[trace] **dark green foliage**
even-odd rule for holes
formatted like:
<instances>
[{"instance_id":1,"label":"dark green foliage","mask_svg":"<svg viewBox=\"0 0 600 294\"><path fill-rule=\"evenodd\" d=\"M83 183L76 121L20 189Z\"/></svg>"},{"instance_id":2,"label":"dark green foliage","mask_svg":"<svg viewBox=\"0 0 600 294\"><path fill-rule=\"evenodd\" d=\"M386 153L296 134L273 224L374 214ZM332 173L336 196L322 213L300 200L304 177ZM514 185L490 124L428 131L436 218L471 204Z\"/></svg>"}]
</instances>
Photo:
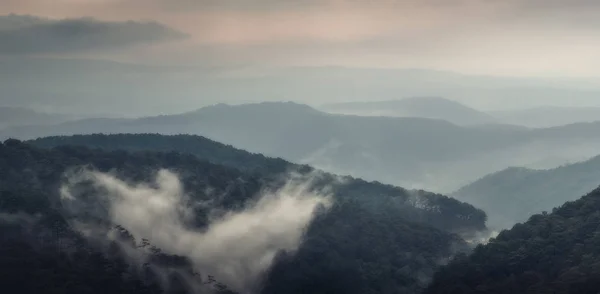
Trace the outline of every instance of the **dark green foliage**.
<instances>
[{"instance_id":1,"label":"dark green foliage","mask_svg":"<svg viewBox=\"0 0 600 294\"><path fill-rule=\"evenodd\" d=\"M199 158L217 164L236 168L245 171L254 171L264 173L284 173L292 166L308 171L312 169L307 166L297 166L278 158L268 158L261 154L247 152L200 136L188 135L180 135L166 136L151 134L121 134L111 135L96 134L92 135L61 136L41 138L27 142L38 147L49 148L64 145L76 145L109 150L147 151L168 152L176 152L192 154Z\"/></svg>"},{"instance_id":2,"label":"dark green foliage","mask_svg":"<svg viewBox=\"0 0 600 294\"><path fill-rule=\"evenodd\" d=\"M319 214L306 231L306 242L301 246L297 255L281 254L275 267L264 279L265 293L350 293L412 293L424 287L435 269L455 252L467 249L465 242L451 232L471 232L484 228L485 214L469 205L442 196L420 191L408 191L400 188L349 178L337 184L333 175L321 174L314 184L315 188L331 186L336 203L328 214ZM56 215L62 218L61 211L58 199L58 190L64 172L78 166L89 166L104 172L110 172L133 182L150 181L157 169L166 168L179 174L185 189L194 200L211 198L215 207L235 210L242 207L265 187L276 187L282 184L282 172L260 170L260 160L277 161L226 147L214 149L215 156L205 153L214 162L225 161L234 151L240 154L238 166L254 161L257 170L239 169L217 165L182 152L162 152L142 151L133 153L121 150L90 149L80 146L62 146L50 149L39 149L12 139L0 146L0 210L12 213L22 211L31 214ZM206 211L198 209L195 226L201 228L207 224ZM178 259L158 255L154 262L179 264ZM132 135L131 138L153 138L164 141L167 137L148 135ZM281 161L286 167L273 168L279 171L294 169L294 165ZM216 192L210 195L204 193L208 186ZM148 150L153 148L152 141L144 141ZM68 138L62 138L60 144L68 144ZM301 174L309 172L300 168ZM215 142L203 141L209 145ZM112 138L100 136L104 140ZM203 154L197 150L194 154Z\"/></svg>"},{"instance_id":3,"label":"dark green foliage","mask_svg":"<svg viewBox=\"0 0 600 294\"><path fill-rule=\"evenodd\" d=\"M598 293L600 285L600 188L576 201L566 203L552 212L532 216L526 223L516 225L510 230L504 231L486 245L479 245L470 256L461 256L435 275L433 283L425 293L558 293Z\"/></svg>"},{"instance_id":4,"label":"dark green foliage","mask_svg":"<svg viewBox=\"0 0 600 294\"><path fill-rule=\"evenodd\" d=\"M16 140L8 140L0 146L0 287L11 293L179 293L188 286L180 282L177 287L177 275L170 276L168 285L159 285L152 271L142 275L140 270L127 263L115 244L103 246L89 242L70 226L70 218L61 207L58 194L63 173L70 168L89 164L103 171L113 170L133 180L149 179L153 171L169 162L174 167L189 159L179 155L163 154L132 156L124 152L95 153L81 147L65 147L50 151L33 148ZM149 263L162 266L166 264L181 271L189 271L189 266L181 262L182 257L166 255L158 251L150 256ZM208 170L234 177L240 173L204 166ZM209 182L213 175L207 174ZM199 185L190 181L190 186ZM223 293L230 293L225 287Z\"/></svg>"},{"instance_id":5,"label":"dark green foliage","mask_svg":"<svg viewBox=\"0 0 600 294\"><path fill-rule=\"evenodd\" d=\"M459 237L450 237L437 229L414 223L407 223L394 209L382 207L376 215L360 205L341 205L333 208L330 213L319 217L309 231L319 233L307 238L304 244L295 256L280 256L280 262L272 269L270 277L265 286L264 294L289 293L345 293L349 294L394 293L419 293L428 282L437 266L457 251L466 251L466 245ZM341 219L338 215L348 215L353 217Z\"/></svg>"},{"instance_id":6,"label":"dark green foliage","mask_svg":"<svg viewBox=\"0 0 600 294\"><path fill-rule=\"evenodd\" d=\"M41 242L39 236L31 235L23 226L0 224L1 235L0 240L0 285L5 293L53 293L60 294L71 293L75 294L84 293L163 293L158 285L144 282L138 277L133 276L129 267L123 260L116 258L109 258L100 252L89 249L83 246L83 240L77 239L79 243L70 246L66 249L62 247L56 239L52 239L47 242Z\"/></svg>"},{"instance_id":7,"label":"dark green foliage","mask_svg":"<svg viewBox=\"0 0 600 294\"><path fill-rule=\"evenodd\" d=\"M279 177L284 173L294 171L302 174L306 174L314 171L310 166L294 164L283 160L266 157L260 154L254 154L198 136L188 135L179 135L169 136L153 134L123 134L111 135L95 134L44 138L30 141L34 145L47 148L65 145L77 145L108 150L153 151L187 153L192 154L201 159L217 164L233 167L243 172L255 173L259 178L272 177ZM400 188L375 182L368 182L350 177L343 177L344 183L336 186L334 192L341 198L353 198L363 202L363 205L377 209L384 207L393 206L405 219L416 222L426 223L443 230L459 233L484 230L486 218L485 213L469 204L460 202L448 197L423 191L410 191ZM335 176L325 173L321 185L329 185L335 181ZM421 208L415 210L415 204Z\"/></svg>"}]
</instances>

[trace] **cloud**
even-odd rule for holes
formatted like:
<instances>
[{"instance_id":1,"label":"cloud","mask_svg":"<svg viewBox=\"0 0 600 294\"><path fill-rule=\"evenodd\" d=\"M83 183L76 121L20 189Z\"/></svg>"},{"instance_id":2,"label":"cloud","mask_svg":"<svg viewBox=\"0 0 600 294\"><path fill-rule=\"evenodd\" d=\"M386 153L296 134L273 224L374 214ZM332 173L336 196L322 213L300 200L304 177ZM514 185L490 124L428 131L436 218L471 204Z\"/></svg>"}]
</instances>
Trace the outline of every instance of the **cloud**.
<instances>
[{"instance_id":1,"label":"cloud","mask_svg":"<svg viewBox=\"0 0 600 294\"><path fill-rule=\"evenodd\" d=\"M32 16L9 15L0 17L0 54L33 54L86 52L125 48L134 45L171 41L185 38L186 35L159 23L153 22L137 22L133 21L119 22L109 22L101 21L91 18L86 18L55 20L40 18Z\"/></svg>"},{"instance_id":2,"label":"cloud","mask_svg":"<svg viewBox=\"0 0 600 294\"><path fill-rule=\"evenodd\" d=\"M0 13L14 12L43 15L51 12L53 17L78 17L85 15L111 20L150 19L159 21L190 35L189 41L145 48L116 57L112 54L103 57L127 61L193 64L219 63L224 64L315 65L333 65L379 67L410 67L442 69L472 73L519 75L597 76L600 63L596 49L600 43L596 37L600 29L600 2L589 0L388 0L382 1L348 0L137 0L5 0L0 7Z\"/></svg>"},{"instance_id":3,"label":"cloud","mask_svg":"<svg viewBox=\"0 0 600 294\"><path fill-rule=\"evenodd\" d=\"M259 287L261 277L270 267L276 254L281 251L294 252L301 243L305 229L312 219L316 208L330 205L330 198L310 189L310 182L292 180L276 191L264 191L257 200L241 211L229 212L213 220L205 230L192 229L189 225L194 216L192 211L193 201L187 197L177 176L166 170L160 170L157 175L154 183L131 185L111 175L97 172L89 171L70 176L61 191L65 203L71 212L89 215L90 211L102 211L98 204L104 202L111 222L120 225L132 234L136 240L146 239L166 253L188 257L193 262L195 269L202 273L209 273L228 286L243 293L251 293ZM83 199L77 189L77 184L91 182L101 197L85 210L80 206Z\"/></svg>"}]
</instances>

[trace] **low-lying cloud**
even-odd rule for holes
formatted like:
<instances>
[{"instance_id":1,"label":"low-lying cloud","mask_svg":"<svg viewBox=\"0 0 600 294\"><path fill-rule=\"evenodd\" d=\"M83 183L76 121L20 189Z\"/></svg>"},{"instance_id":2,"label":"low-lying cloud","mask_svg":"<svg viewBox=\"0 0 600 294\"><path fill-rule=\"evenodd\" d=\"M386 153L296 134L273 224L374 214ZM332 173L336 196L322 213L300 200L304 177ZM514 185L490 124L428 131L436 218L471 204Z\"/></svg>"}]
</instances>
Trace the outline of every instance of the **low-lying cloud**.
<instances>
[{"instance_id":1,"label":"low-lying cloud","mask_svg":"<svg viewBox=\"0 0 600 294\"><path fill-rule=\"evenodd\" d=\"M190 224L194 216L192 209L194 203L184 192L180 181L175 173L165 170L160 170L153 183L130 184L112 175L93 171L86 171L70 177L61 189L61 193L67 207L74 213L90 213L76 210L82 208L77 204L82 198L76 186L82 183L91 183L100 196L94 203L105 203L110 220L113 224L121 226L131 233L136 240L146 239L165 253L188 257L193 263L195 271L215 276L217 280L242 293L252 293L260 287L261 278L271 266L277 253L281 251L294 252L300 245L306 228L312 219L316 208L322 206L327 207L330 203L330 198L310 189L310 183L292 180L276 191L264 191L256 200L240 211L231 212L211 221L207 228L202 230L191 228Z\"/></svg>"},{"instance_id":2,"label":"low-lying cloud","mask_svg":"<svg viewBox=\"0 0 600 294\"><path fill-rule=\"evenodd\" d=\"M111 22L101 21L91 18L84 18L55 20L30 16L10 15L0 17L0 54L41 54L64 53L75 53L104 50L119 49L135 45L171 41L186 38L184 34L157 22L138 22L134 21L118 22Z\"/></svg>"}]
</instances>

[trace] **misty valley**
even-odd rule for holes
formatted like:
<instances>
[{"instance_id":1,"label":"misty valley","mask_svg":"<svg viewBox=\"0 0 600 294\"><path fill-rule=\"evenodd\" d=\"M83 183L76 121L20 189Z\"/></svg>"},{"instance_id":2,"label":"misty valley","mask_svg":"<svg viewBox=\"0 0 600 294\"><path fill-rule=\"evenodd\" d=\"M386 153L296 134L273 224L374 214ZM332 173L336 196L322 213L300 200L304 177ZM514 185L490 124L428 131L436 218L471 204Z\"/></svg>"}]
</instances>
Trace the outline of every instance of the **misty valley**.
<instances>
[{"instance_id":1,"label":"misty valley","mask_svg":"<svg viewBox=\"0 0 600 294\"><path fill-rule=\"evenodd\" d=\"M49 259L45 265L53 268L56 278L71 278L74 263L86 267L77 256L95 254L91 270L101 284L104 274L117 277L130 270L132 275L129 279L104 286L105 291L138 291L136 287L175 291L203 289L209 276L242 293L312 292L379 292L378 288L414 292L424 288L436 267L455 253L468 250L469 244L459 235L472 236L485 231L485 214L472 206L438 194L414 191L332 175L282 161L251 154L199 137L163 137L156 135L125 135L113 136L93 135L86 137L72 137L75 141L68 145L69 137L55 137L27 143L9 139L2 146L2 215L6 232L2 256L20 257L27 253L32 261ZM170 143L174 149L194 145L201 150L213 150L214 164L199 156L172 151L157 152ZM22 272L9 268L11 259L2 261L8 276L35 278L38 273L22 267ZM64 288L56 288L58 292L75 292L92 286L85 280L74 280ZM98 148L113 141L125 149L147 147L147 151L133 152L120 150L106 151ZM29 283L33 292L49 285ZM41 149L35 145L48 146L59 143L59 147ZM87 144L96 145L92 150L77 144ZM32 243L23 248L12 242ZM356 283L350 287L347 283L348 279ZM298 173L294 178L287 171ZM245 166L244 171L233 166ZM373 245L373 239L382 240Z\"/></svg>"},{"instance_id":2,"label":"misty valley","mask_svg":"<svg viewBox=\"0 0 600 294\"><path fill-rule=\"evenodd\" d=\"M593 191L595 159L546 171L510 169L486 177L456 192L455 198L420 190L410 190L348 176L335 175L312 167L241 150L197 135L119 134L92 134L44 137L28 141L8 139L1 146L0 203L2 226L2 284L24 292L65 293L95 292L144 293L465 293L486 287L501 294L514 287L556 289L559 282L563 293L589 286L587 276L594 274L593 267L588 269L581 258L559 261L569 265L570 275L577 273L579 280L568 280L561 266L553 270L536 264L534 250L550 250L542 246L558 246L552 250L575 250L576 238L586 238L577 256L593 258L596 206L594 193L562 206L562 202L578 199L575 192L550 177L572 177L573 185ZM504 263L518 257L501 257L492 264L486 263L485 271L505 271L508 276L476 279L471 277L488 273L473 269L484 255L500 250L501 246L518 246L510 251L497 251L505 255L524 254L517 270ZM549 201L543 206L531 205L528 210L518 199L508 202L482 196L503 197L492 193L497 181L512 188L513 197L537 197ZM553 205L562 207L528 219L528 215ZM531 185L530 190L518 191L524 177ZM498 235L498 231L521 221L526 222ZM508 178L503 173L527 173L527 178L518 174ZM537 242L526 246L516 242L529 242L535 236ZM547 183L557 183L557 188L547 187ZM554 238L566 238L559 245Z\"/></svg>"},{"instance_id":3,"label":"misty valley","mask_svg":"<svg viewBox=\"0 0 600 294\"><path fill-rule=\"evenodd\" d=\"M600 294L600 53L599 0L416 1L287 0L0 0L0 294L365 294Z\"/></svg>"}]
</instances>

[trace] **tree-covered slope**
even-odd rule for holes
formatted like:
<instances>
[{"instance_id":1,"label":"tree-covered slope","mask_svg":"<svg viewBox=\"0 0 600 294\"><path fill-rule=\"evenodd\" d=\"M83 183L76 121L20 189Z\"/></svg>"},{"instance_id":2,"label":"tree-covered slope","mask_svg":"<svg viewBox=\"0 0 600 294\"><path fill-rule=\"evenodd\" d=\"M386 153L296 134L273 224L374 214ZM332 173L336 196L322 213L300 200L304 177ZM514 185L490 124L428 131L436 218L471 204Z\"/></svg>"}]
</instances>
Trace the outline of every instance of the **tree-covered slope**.
<instances>
[{"instance_id":1,"label":"tree-covered slope","mask_svg":"<svg viewBox=\"0 0 600 294\"><path fill-rule=\"evenodd\" d=\"M502 232L487 244L478 246L470 256L461 255L435 275L433 282L425 293L429 294L438 293L557 293L597 293L600 288L600 199L600 190L596 190L576 201L566 203L549 214L534 215L525 223L515 225L512 229Z\"/></svg>"},{"instance_id":2,"label":"tree-covered slope","mask_svg":"<svg viewBox=\"0 0 600 294\"><path fill-rule=\"evenodd\" d=\"M238 211L251 202L265 189L282 186L281 175L250 173L201 160L195 156L177 152L131 152L120 150L109 151L78 146L64 146L48 149L42 149L11 139L0 146L0 204L1 222L8 225L2 227L2 251L0 263L4 269L21 261L21 273L28 271L24 277L33 289L42 289L38 293L54 293L43 288L49 284L60 285L65 280L72 280L79 285L93 285L91 291L76 286L72 292L55 285L58 293L81 293L128 292L136 287L150 287L150 291L157 291L158 285L147 282L154 280L135 270L114 251L107 254L104 247L98 249L71 226L83 216L103 214L94 204L81 214L71 215L61 203L59 190L65 179L65 172L83 166L114 175L132 183L150 183L158 169L167 169L176 172L179 176L185 191L192 201L211 205L194 205L194 215L190 230L202 230L215 216L212 211ZM318 214L308 227L297 254L281 252L272 271L262 278L263 293L280 293L283 286L287 293L330 293L345 286L345 293L413 293L423 288L436 268L456 252L467 249L467 244L450 230L483 228L483 223L474 219L458 221L471 213L474 217L482 213L469 206L442 196L423 193L411 193L402 189L359 181L334 184L332 175L322 174L312 188L330 186L334 195L333 205L328 213ZM38 246L43 235L47 238L46 244L80 244L75 246L53 245L42 253L19 259L13 252L30 253L27 248ZM19 225L16 229L10 221L21 214L29 218L40 216L43 220L33 222L40 229L32 231ZM86 252L75 268L70 266L71 259L62 261L62 256L78 250ZM187 265L184 257L158 257L151 260L169 260L185 270ZM15 234L15 238L7 238L9 230L20 230L31 235ZM181 294L187 291L184 283L171 290ZM55 232L56 228L75 237L61 238ZM45 258L51 260L41 267L37 261ZM91 273L98 281L86 282ZM443 212L450 208L458 209L452 214ZM1 284L13 283L1 276ZM175 274L171 279L178 281L183 279ZM352 282L352 288L347 285L348 277ZM106 283L95 288L94 283Z\"/></svg>"},{"instance_id":3,"label":"tree-covered slope","mask_svg":"<svg viewBox=\"0 0 600 294\"><path fill-rule=\"evenodd\" d=\"M170 162L171 167L181 166L188 158L166 154L141 155L135 156L122 152L104 153L92 152L84 148L63 148L50 151L35 148L14 140L9 140L0 145L0 286L8 293L91 293L169 293L174 294L191 293L190 284L202 285L198 293L233 293L220 283L195 277L189 262L185 257L162 253L159 248L149 248L143 265L138 255L133 261L129 251L140 249L143 240L132 240L126 231L105 219L95 220L91 231L78 228L85 220L73 217L61 200L60 189L65 179L65 171L84 166L105 171L112 170L134 181L149 178L153 170ZM124 233L122 237L98 240L90 239L86 234L90 232L98 233L105 231ZM237 172L214 168L210 170L222 176L238 176ZM90 215L101 214L103 206L98 205L83 213ZM232 196L240 197L239 192L232 191ZM218 181L210 181L217 188Z\"/></svg>"},{"instance_id":4,"label":"tree-covered slope","mask_svg":"<svg viewBox=\"0 0 600 294\"><path fill-rule=\"evenodd\" d=\"M108 150L148 151L165 152L175 152L192 154L198 158L215 164L233 167L242 171L266 173L279 173L286 172L291 168L311 171L312 167L296 165L282 159L267 157L259 153L252 153L196 135L170 135L148 134L116 134L112 135L98 134L88 135L58 136L38 138L27 142L38 147L49 148L65 145L75 145Z\"/></svg>"},{"instance_id":5,"label":"tree-covered slope","mask_svg":"<svg viewBox=\"0 0 600 294\"><path fill-rule=\"evenodd\" d=\"M511 168L486 176L479 180L458 190L451 195L457 199L470 203L484 210L488 215L488 225L494 228L508 228L516 223L525 221L530 215L547 211L567 201L575 200L586 193L600 186L600 157L595 157L586 161L578 163L561 166L557 168L545 170L536 170L524 168Z\"/></svg>"},{"instance_id":6,"label":"tree-covered slope","mask_svg":"<svg viewBox=\"0 0 600 294\"><path fill-rule=\"evenodd\" d=\"M186 154L191 154L202 160L208 161L215 164L232 167L244 172L257 173L261 175L278 176L290 172L309 173L315 171L311 166L293 164L281 159L266 157L260 154L251 153L198 136L190 135L176 135L170 136L154 134L119 134L111 135L96 134L88 135L63 136L42 138L30 141L31 145L47 148L65 145L74 145L113 150L176 152ZM411 191L401 188L374 182L368 182L357 178L345 177L343 183L336 185L336 193L341 197L346 198L351 197L363 202L369 207L377 208L388 205L392 205L401 211L404 218L416 222L423 222L440 229L458 233L485 230L486 214L467 203L463 203L442 195L423 191ZM328 178L334 183L335 176L327 174Z\"/></svg>"}]
</instances>

